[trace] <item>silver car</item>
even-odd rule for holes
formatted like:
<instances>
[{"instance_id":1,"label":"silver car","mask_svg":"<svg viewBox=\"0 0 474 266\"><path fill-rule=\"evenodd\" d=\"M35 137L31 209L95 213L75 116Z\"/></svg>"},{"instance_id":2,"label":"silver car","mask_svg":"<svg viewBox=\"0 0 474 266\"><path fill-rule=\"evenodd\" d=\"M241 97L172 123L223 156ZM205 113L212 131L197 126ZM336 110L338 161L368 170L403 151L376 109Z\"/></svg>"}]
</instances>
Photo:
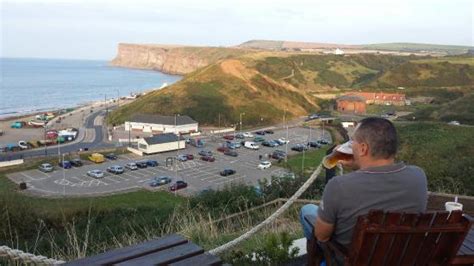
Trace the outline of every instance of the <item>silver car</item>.
<instances>
[{"instance_id":1,"label":"silver car","mask_svg":"<svg viewBox=\"0 0 474 266\"><path fill-rule=\"evenodd\" d=\"M95 170L91 170L87 172L87 175L95 178L100 178L104 177L104 172L100 170L94 169Z\"/></svg>"},{"instance_id":2,"label":"silver car","mask_svg":"<svg viewBox=\"0 0 474 266\"><path fill-rule=\"evenodd\" d=\"M124 166L127 168L131 170L137 170L138 168L136 164L137 163L131 162L129 163L128 163Z\"/></svg>"},{"instance_id":3,"label":"silver car","mask_svg":"<svg viewBox=\"0 0 474 266\"><path fill-rule=\"evenodd\" d=\"M39 166L39 170L43 172L52 172L54 170L53 166L49 163L44 163Z\"/></svg>"}]
</instances>

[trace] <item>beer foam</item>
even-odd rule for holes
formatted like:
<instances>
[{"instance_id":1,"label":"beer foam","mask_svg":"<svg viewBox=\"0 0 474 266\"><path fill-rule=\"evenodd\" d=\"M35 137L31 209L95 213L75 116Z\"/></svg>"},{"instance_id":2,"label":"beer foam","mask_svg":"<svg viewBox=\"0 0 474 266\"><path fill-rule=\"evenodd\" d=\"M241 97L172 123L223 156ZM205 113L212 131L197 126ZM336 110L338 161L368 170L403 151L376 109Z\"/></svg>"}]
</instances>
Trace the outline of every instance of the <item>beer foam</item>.
<instances>
[{"instance_id":1,"label":"beer foam","mask_svg":"<svg viewBox=\"0 0 474 266\"><path fill-rule=\"evenodd\" d=\"M347 154L353 154L352 147L352 141L349 141L339 146L337 150L339 152Z\"/></svg>"}]
</instances>

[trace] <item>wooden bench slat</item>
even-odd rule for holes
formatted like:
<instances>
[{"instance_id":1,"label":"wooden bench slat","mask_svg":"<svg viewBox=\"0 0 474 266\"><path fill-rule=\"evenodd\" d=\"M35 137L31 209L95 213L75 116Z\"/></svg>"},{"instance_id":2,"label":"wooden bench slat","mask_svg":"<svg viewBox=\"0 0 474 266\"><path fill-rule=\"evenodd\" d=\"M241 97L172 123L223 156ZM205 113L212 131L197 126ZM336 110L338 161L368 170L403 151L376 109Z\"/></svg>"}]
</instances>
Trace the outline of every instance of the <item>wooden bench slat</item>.
<instances>
[{"instance_id":1,"label":"wooden bench slat","mask_svg":"<svg viewBox=\"0 0 474 266\"><path fill-rule=\"evenodd\" d=\"M387 257L386 265L399 265L400 260L404 257L400 255L403 254L406 247L406 242L410 236L411 235L405 234L401 235L396 236L392 245L391 250ZM401 220L400 226L403 226L412 227L415 223L417 219L417 215L415 214L404 214L402 218L401 216L402 222Z\"/></svg>"},{"instance_id":2,"label":"wooden bench slat","mask_svg":"<svg viewBox=\"0 0 474 266\"><path fill-rule=\"evenodd\" d=\"M368 233L360 235L363 239L362 246L359 250L359 254L354 258L355 260L355 265L359 265L361 262L365 262L369 261L370 258L376 245L377 235L373 234L366 234ZM384 214L383 211L373 211L368 214L367 218L368 222L367 224L370 228L370 224L377 224L382 223L384 218ZM365 231L368 228L364 228Z\"/></svg>"},{"instance_id":3,"label":"wooden bench slat","mask_svg":"<svg viewBox=\"0 0 474 266\"><path fill-rule=\"evenodd\" d=\"M467 220L463 220L462 213L460 212L451 212L450 216L448 217L447 224L457 224L464 229L463 232L458 232L442 233L438 240L437 247L431 256L436 261L442 261L446 256L447 260L442 263L447 263L449 259L455 256L457 252L462 244L465 236L467 235L470 224Z\"/></svg>"},{"instance_id":4,"label":"wooden bench slat","mask_svg":"<svg viewBox=\"0 0 474 266\"><path fill-rule=\"evenodd\" d=\"M117 249L104 253L94 256L73 261L65 264L69 266L90 265L108 265L139 257L148 254L174 246L183 244L188 242L188 240L179 235L174 234L167 236L154 240L132 246Z\"/></svg>"},{"instance_id":5,"label":"wooden bench slat","mask_svg":"<svg viewBox=\"0 0 474 266\"><path fill-rule=\"evenodd\" d=\"M203 249L195 244L190 242L185 244L173 247L160 252L153 253L140 257L134 259L121 262L116 264L118 266L133 266L138 265L142 266L155 265L167 265L167 264L188 258L192 256L204 253Z\"/></svg>"},{"instance_id":6,"label":"wooden bench slat","mask_svg":"<svg viewBox=\"0 0 474 266\"><path fill-rule=\"evenodd\" d=\"M416 265L425 265L428 260L429 262L431 252L436 248L436 240L440 234L441 233L428 233L425 238L423 242L422 246L417 256ZM434 218L431 227L435 227L438 225L442 225L446 224L449 213L447 212L438 212Z\"/></svg>"},{"instance_id":7,"label":"wooden bench slat","mask_svg":"<svg viewBox=\"0 0 474 266\"><path fill-rule=\"evenodd\" d=\"M200 266L209 265L214 266L218 266L222 265L222 261L217 257L208 253L204 253L197 256L195 256L169 264L169 266L190 266L188 265Z\"/></svg>"},{"instance_id":8,"label":"wooden bench slat","mask_svg":"<svg viewBox=\"0 0 474 266\"><path fill-rule=\"evenodd\" d=\"M387 259L387 255L389 248L392 244L395 234L384 234L379 236L378 242L376 247L373 253L370 265L384 265L384 260ZM387 213L385 219L383 226L385 228L390 228L399 225L402 215L401 213Z\"/></svg>"}]
</instances>

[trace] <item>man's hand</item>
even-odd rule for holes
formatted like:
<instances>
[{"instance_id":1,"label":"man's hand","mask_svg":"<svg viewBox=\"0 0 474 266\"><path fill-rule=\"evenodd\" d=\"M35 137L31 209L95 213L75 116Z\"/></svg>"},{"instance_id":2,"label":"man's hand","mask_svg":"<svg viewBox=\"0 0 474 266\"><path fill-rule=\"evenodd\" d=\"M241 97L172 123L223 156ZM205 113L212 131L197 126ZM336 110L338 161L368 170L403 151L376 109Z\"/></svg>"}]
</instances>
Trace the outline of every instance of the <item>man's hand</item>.
<instances>
[{"instance_id":1,"label":"man's hand","mask_svg":"<svg viewBox=\"0 0 474 266\"><path fill-rule=\"evenodd\" d=\"M334 230L334 225L326 222L321 219L322 218L317 217L316 219L314 234L318 241L323 242L325 242L329 240Z\"/></svg>"},{"instance_id":2,"label":"man's hand","mask_svg":"<svg viewBox=\"0 0 474 266\"><path fill-rule=\"evenodd\" d=\"M353 170L358 170L360 168L355 162L353 158L350 160L339 160L338 163L339 163L344 167L349 168Z\"/></svg>"}]
</instances>

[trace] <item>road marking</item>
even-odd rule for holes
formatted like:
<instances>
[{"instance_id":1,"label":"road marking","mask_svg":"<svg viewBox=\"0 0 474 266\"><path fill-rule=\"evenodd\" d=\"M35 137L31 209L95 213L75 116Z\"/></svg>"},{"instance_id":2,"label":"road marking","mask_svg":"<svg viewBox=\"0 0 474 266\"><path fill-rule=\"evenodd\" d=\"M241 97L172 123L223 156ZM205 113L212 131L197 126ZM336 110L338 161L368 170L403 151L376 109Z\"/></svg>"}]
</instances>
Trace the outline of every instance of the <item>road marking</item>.
<instances>
[{"instance_id":1,"label":"road marking","mask_svg":"<svg viewBox=\"0 0 474 266\"><path fill-rule=\"evenodd\" d=\"M107 176L103 178L106 179L110 181L112 181L116 183L122 183L120 181L113 179Z\"/></svg>"},{"instance_id":2,"label":"road marking","mask_svg":"<svg viewBox=\"0 0 474 266\"><path fill-rule=\"evenodd\" d=\"M235 178L227 180L220 182L214 182L218 185L219 185L230 182L235 182L241 179L243 179L243 177L237 177L239 178Z\"/></svg>"},{"instance_id":3,"label":"road marking","mask_svg":"<svg viewBox=\"0 0 474 266\"><path fill-rule=\"evenodd\" d=\"M110 174L109 177L116 177L123 180L123 181L127 181L130 180L124 177L120 176L122 174Z\"/></svg>"},{"instance_id":4,"label":"road marking","mask_svg":"<svg viewBox=\"0 0 474 266\"><path fill-rule=\"evenodd\" d=\"M38 172L42 174L43 174L49 178L52 176L48 174L39 170L35 170Z\"/></svg>"},{"instance_id":5,"label":"road marking","mask_svg":"<svg viewBox=\"0 0 474 266\"><path fill-rule=\"evenodd\" d=\"M28 179L27 181L32 181L37 180L35 179L30 176L25 174L26 173L20 172L20 174Z\"/></svg>"},{"instance_id":6,"label":"road marking","mask_svg":"<svg viewBox=\"0 0 474 266\"><path fill-rule=\"evenodd\" d=\"M128 173L123 173L123 174L133 178L136 179L140 178L142 177L135 176Z\"/></svg>"}]
</instances>

